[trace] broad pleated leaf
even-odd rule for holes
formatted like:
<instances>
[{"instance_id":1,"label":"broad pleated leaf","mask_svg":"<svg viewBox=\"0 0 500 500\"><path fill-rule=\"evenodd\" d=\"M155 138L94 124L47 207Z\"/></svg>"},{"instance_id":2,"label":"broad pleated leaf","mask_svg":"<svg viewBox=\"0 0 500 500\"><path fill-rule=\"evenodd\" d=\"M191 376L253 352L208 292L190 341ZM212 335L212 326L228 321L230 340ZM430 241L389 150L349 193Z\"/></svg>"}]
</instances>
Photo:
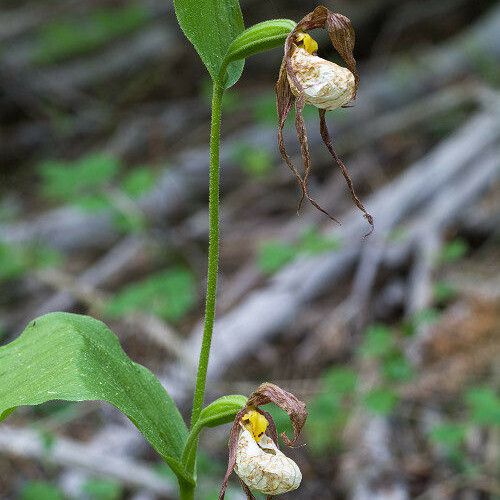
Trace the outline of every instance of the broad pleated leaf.
<instances>
[{"instance_id":1,"label":"broad pleated leaf","mask_svg":"<svg viewBox=\"0 0 500 500\"><path fill-rule=\"evenodd\" d=\"M51 313L32 321L16 340L0 348L0 419L6 417L17 406L36 405L52 400L65 400L72 401L95 400L107 401L126 415L170 466L176 474L189 481L181 465L180 460L187 435L187 429L175 404L153 374L146 368L130 360L124 352L114 334L101 322L90 317L66 313Z\"/></svg>"}]
</instances>

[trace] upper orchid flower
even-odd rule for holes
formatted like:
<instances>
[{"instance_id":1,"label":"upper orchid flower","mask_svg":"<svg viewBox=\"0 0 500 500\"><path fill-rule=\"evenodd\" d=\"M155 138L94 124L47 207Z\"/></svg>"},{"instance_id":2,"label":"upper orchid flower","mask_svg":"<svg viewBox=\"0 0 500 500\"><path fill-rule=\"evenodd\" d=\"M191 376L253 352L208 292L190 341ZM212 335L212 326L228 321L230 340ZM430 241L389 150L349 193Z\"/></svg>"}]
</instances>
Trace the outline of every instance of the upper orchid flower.
<instances>
[{"instance_id":1,"label":"upper orchid flower","mask_svg":"<svg viewBox=\"0 0 500 500\"><path fill-rule=\"evenodd\" d=\"M318 209L334 220L309 194L308 181L311 165L310 155L306 130L302 113L305 104L313 105L319 109L321 135L324 143L340 169L346 181L353 200L373 229L373 218L367 211L356 194L347 168L335 152L328 130L325 118L326 111L347 106L356 96L359 80L353 53L355 34L349 19L341 14L333 13L323 6L319 6L300 21L286 39L283 59L276 87L277 105L279 121L278 134L278 142L281 155L296 177L302 192L299 208L305 197ZM300 143L304 170L301 174L291 160L286 150L283 137L283 130L286 118L294 102L296 111L295 124L298 138ZM317 28L327 29L332 44L348 67L340 66L317 56L318 44L306 31Z\"/></svg>"}]
</instances>

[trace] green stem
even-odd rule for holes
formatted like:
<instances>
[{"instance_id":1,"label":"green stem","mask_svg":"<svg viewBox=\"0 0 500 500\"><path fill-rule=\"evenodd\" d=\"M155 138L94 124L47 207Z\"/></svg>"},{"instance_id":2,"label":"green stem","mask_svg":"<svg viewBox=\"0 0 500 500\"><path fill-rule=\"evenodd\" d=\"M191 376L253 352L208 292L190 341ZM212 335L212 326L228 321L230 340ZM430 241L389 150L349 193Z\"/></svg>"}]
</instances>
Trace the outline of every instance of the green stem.
<instances>
[{"instance_id":1,"label":"green stem","mask_svg":"<svg viewBox=\"0 0 500 500\"><path fill-rule=\"evenodd\" d=\"M195 486L191 484L183 482L179 482L179 486L180 500L194 500Z\"/></svg>"},{"instance_id":2,"label":"green stem","mask_svg":"<svg viewBox=\"0 0 500 500\"><path fill-rule=\"evenodd\" d=\"M208 266L206 298L204 331L200 353L191 420L191 428L195 425L201 413L204 397L208 364L215 316L218 267L219 239L219 154L222 99L224 92L224 86L214 80L213 87L210 146L209 187L209 233Z\"/></svg>"}]
</instances>

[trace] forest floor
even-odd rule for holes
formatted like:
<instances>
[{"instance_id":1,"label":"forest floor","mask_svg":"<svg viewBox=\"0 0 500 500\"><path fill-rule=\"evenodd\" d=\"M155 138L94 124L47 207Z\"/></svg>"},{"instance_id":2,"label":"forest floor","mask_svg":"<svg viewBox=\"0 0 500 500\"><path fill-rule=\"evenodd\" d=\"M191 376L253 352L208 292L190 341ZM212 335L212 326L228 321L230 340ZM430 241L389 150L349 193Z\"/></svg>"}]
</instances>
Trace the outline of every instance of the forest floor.
<instances>
[{"instance_id":1,"label":"forest floor","mask_svg":"<svg viewBox=\"0 0 500 500\"><path fill-rule=\"evenodd\" d=\"M334 8L350 17L355 25L361 85L355 106L328 114L336 149L349 167L356 189L376 223L373 234L353 205L343 179L321 141L316 112L305 112L313 164L310 187L322 206L341 220L340 227L308 205L297 215L298 188L277 152L274 84L282 55L280 50L248 60L242 80L225 97L222 137L222 233L219 299L207 400L230 393L250 394L263 380L273 381L308 402L309 416L301 446L287 452L303 470L303 486L285 498L342 499L500 499L500 5L493 1L338 0ZM53 310L80 312L100 317L117 333L128 356L153 370L186 413L189 406L199 345L206 269L209 85L201 64L177 27L170 1L4 1L0 7L0 303L0 345L14 339L31 319ZM126 419L104 403L56 403L21 409L0 426L0 498L5 499L138 499L175 498L174 479ZM216 498L227 458L227 427L204 434L198 470L204 499ZM247 0L242 2L247 25L272 17L302 18L305 2ZM287 145L298 154L293 126L287 128ZM325 40L319 38L324 57L334 57ZM226 498L241 498L235 483ZM286 419L274 411L279 427L286 428Z\"/></svg>"}]
</instances>

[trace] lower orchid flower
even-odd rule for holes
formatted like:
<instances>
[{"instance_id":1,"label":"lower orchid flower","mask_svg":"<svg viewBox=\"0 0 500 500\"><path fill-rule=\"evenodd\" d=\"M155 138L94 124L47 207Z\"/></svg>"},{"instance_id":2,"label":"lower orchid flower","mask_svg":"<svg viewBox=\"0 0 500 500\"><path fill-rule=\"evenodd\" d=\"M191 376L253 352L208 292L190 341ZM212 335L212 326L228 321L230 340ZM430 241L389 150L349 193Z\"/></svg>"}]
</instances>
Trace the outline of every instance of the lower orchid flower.
<instances>
[{"instance_id":1,"label":"lower orchid flower","mask_svg":"<svg viewBox=\"0 0 500 500\"><path fill-rule=\"evenodd\" d=\"M295 443L307 417L305 405L292 394L271 383L264 383L251 395L243 409L236 415L230 432L228 465L219 496L219 500L223 500L230 475L234 471L239 477L241 485L249 500L254 499L251 489L264 494L268 497L285 493L297 489L300 485L302 477L300 470L296 463L280 451L275 423L271 415L259 407L272 402L288 413L294 429L294 436L291 441L283 432L282 438L286 445L290 446Z\"/></svg>"}]
</instances>

